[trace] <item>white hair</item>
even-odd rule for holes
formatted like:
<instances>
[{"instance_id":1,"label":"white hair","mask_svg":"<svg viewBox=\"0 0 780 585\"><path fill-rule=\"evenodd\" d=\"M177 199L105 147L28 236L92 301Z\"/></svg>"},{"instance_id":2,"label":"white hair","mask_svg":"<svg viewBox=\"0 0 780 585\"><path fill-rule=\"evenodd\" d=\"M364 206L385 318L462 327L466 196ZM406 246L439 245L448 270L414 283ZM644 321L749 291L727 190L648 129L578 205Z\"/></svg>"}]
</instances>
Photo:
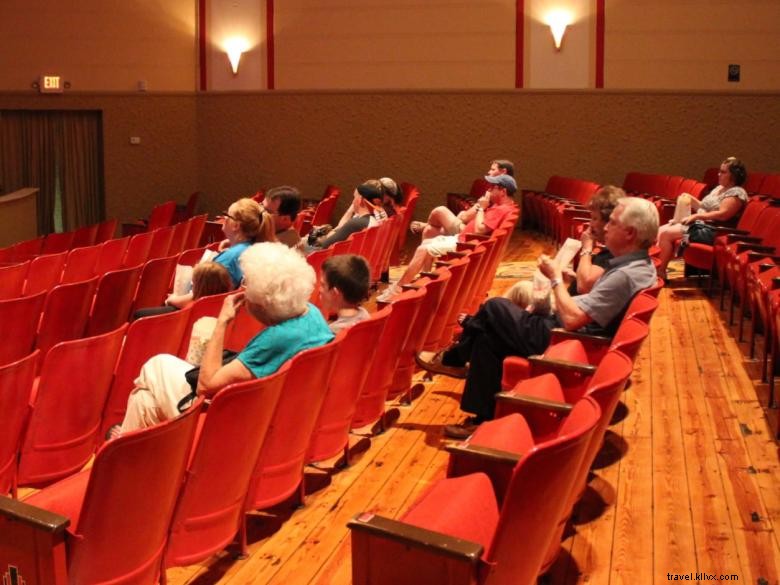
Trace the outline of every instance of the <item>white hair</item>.
<instances>
[{"instance_id":1,"label":"white hair","mask_svg":"<svg viewBox=\"0 0 780 585\"><path fill-rule=\"evenodd\" d=\"M304 312L315 285L316 277L314 270L299 253L278 242L266 242L252 245L241 254L239 262L244 276L247 301L261 306L265 315L275 324L299 315Z\"/></svg>"},{"instance_id":2,"label":"white hair","mask_svg":"<svg viewBox=\"0 0 780 585\"><path fill-rule=\"evenodd\" d=\"M656 206L649 200L637 197L625 197L617 200L617 205L623 208L620 217L616 218L625 226L630 227L635 229L637 233L637 244L642 248L646 249L653 245L657 238L659 223L659 215Z\"/></svg>"}]
</instances>

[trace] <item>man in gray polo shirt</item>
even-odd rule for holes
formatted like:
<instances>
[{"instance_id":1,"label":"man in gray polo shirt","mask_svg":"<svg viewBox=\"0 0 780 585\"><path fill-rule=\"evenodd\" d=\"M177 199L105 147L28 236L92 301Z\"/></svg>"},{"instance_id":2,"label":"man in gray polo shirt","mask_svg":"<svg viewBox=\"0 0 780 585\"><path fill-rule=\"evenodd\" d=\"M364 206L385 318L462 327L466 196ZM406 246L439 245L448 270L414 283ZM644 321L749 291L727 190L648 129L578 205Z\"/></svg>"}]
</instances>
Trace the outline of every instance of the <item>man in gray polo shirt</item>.
<instances>
[{"instance_id":1,"label":"man in gray polo shirt","mask_svg":"<svg viewBox=\"0 0 780 585\"><path fill-rule=\"evenodd\" d=\"M604 273L586 295L570 296L564 283L561 269L545 255L539 259L539 268L550 280L556 303L556 314L548 317L532 315L503 298L489 299L474 316L465 322L463 333L457 344L430 360L418 359L420 365L431 372L466 377L466 383L461 403L461 409L475 415L463 424L447 426L445 433L456 438L468 436L479 423L492 418L495 405L494 395L501 390L502 361L509 355L527 356L544 352L549 342L551 328L557 327L613 335L634 295L656 283L656 272L647 251L656 239L658 227L658 212L653 204L641 198L626 197L619 200L605 228L605 245L614 256Z\"/></svg>"}]
</instances>

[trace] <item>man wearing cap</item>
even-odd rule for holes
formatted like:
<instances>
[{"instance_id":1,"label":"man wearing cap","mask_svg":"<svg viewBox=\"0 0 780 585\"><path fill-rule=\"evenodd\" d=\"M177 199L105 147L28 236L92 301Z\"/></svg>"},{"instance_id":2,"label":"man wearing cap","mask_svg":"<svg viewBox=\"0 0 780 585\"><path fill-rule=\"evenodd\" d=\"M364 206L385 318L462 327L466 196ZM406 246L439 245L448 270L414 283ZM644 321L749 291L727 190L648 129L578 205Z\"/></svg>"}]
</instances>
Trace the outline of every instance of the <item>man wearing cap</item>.
<instances>
[{"instance_id":1,"label":"man wearing cap","mask_svg":"<svg viewBox=\"0 0 780 585\"><path fill-rule=\"evenodd\" d=\"M456 250L457 243L465 240L468 234L491 234L515 208L512 197L518 188L513 177L505 173L493 176L487 175L485 179L491 186L487 193L477 201L474 206L455 215L445 207L436 208L431 214L429 221L422 230L422 241L401 278L382 293L376 300L387 303L400 291L400 287L412 281L419 272L430 269L434 259Z\"/></svg>"},{"instance_id":2,"label":"man wearing cap","mask_svg":"<svg viewBox=\"0 0 780 585\"><path fill-rule=\"evenodd\" d=\"M307 254L315 249L324 249L337 242L345 240L352 234L360 231L388 217L382 207L383 195L382 184L377 180L367 180L356 188L353 195L353 201L340 220L335 229L317 241L313 246L307 249Z\"/></svg>"}]
</instances>

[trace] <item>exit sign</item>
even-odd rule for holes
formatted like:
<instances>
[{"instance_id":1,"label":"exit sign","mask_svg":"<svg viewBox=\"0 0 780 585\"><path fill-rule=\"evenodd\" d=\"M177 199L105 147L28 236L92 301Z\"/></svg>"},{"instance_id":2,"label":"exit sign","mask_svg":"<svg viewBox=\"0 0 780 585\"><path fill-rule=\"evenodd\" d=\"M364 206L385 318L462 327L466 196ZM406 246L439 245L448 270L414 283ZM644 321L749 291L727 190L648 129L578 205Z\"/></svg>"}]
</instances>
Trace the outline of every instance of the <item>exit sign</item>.
<instances>
[{"instance_id":1,"label":"exit sign","mask_svg":"<svg viewBox=\"0 0 780 585\"><path fill-rule=\"evenodd\" d=\"M41 93L63 93L63 86L62 77L55 75L41 75L39 83L39 89Z\"/></svg>"}]
</instances>

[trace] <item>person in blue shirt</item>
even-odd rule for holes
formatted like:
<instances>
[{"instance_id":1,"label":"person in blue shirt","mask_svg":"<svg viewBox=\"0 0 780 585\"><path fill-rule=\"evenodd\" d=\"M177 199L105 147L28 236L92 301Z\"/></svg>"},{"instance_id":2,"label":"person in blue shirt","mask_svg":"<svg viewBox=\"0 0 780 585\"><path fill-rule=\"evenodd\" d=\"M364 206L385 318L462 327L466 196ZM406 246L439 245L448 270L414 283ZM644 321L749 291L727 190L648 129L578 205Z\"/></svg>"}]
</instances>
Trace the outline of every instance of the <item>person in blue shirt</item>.
<instances>
[{"instance_id":1,"label":"person in blue shirt","mask_svg":"<svg viewBox=\"0 0 780 585\"><path fill-rule=\"evenodd\" d=\"M272 242L276 241L273 219L272 215L264 209L262 205L250 198L242 198L232 204L221 216L224 220L222 229L226 239L220 243L220 252L213 260L227 269L230 274L234 289L239 286L243 276L239 261L240 257L253 243ZM180 295L170 294L166 300L166 305L181 308L187 306L192 300L192 292Z\"/></svg>"},{"instance_id":2,"label":"person in blue shirt","mask_svg":"<svg viewBox=\"0 0 780 585\"><path fill-rule=\"evenodd\" d=\"M315 285L316 277L313 269L300 254L280 243L253 244L241 255L240 266L244 275L245 291L228 296L223 303L213 334L207 345L201 362L196 394L209 397L229 384L266 376L276 372L283 363L301 351L327 344L335 337L319 310L308 302ZM174 356L162 354L153 357L144 364L129 398L127 411L123 423L109 431L109 439L125 432L154 425L177 416L182 408L182 401L193 393L184 375L192 368L191 364ZM226 329L242 306L264 327L231 362L222 364Z\"/></svg>"}]
</instances>

